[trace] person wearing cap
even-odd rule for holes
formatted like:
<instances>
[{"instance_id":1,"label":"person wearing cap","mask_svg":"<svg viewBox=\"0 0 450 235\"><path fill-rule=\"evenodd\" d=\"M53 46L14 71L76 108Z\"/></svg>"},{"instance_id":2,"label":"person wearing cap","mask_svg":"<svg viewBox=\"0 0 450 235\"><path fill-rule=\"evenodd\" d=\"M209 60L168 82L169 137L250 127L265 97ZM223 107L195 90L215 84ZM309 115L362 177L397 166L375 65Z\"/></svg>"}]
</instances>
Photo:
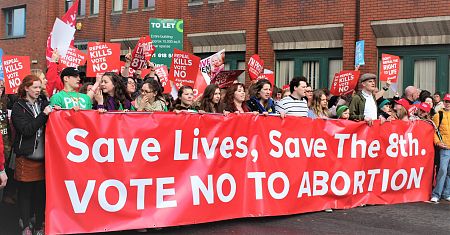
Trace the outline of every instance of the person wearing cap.
<instances>
[{"instance_id":1,"label":"person wearing cap","mask_svg":"<svg viewBox=\"0 0 450 235\"><path fill-rule=\"evenodd\" d=\"M400 99L395 101L394 109L397 119L400 120L408 121L409 119L409 115L408 110L410 109L410 105L408 101L404 98Z\"/></svg>"},{"instance_id":2,"label":"person wearing cap","mask_svg":"<svg viewBox=\"0 0 450 235\"><path fill-rule=\"evenodd\" d=\"M67 67L61 72L60 77L64 85L64 89L52 96L49 103L53 106L64 109L77 109L88 110L92 109L92 100L95 94L95 91L98 87L100 83L100 76L97 76L96 82L91 89L87 91L87 94L77 92L80 82L79 70L73 67Z\"/></svg>"},{"instance_id":3,"label":"person wearing cap","mask_svg":"<svg viewBox=\"0 0 450 235\"><path fill-rule=\"evenodd\" d=\"M378 107L379 111L379 119L383 121L389 121L397 119L393 112L391 107L391 103L390 100L382 98L379 101Z\"/></svg>"},{"instance_id":4,"label":"person wearing cap","mask_svg":"<svg viewBox=\"0 0 450 235\"><path fill-rule=\"evenodd\" d=\"M450 142L450 94L446 94L444 97L444 108L442 114L442 118L440 121L439 115L434 115L433 120L434 124L438 127L435 133L434 138L434 143L440 150L440 163L438 173L436 177L436 183L435 187L432 192L432 197L430 200L431 202L438 203L441 198L445 199L446 201L450 201L450 172L448 171L450 167L450 148L449 150Z\"/></svg>"},{"instance_id":5,"label":"person wearing cap","mask_svg":"<svg viewBox=\"0 0 450 235\"><path fill-rule=\"evenodd\" d=\"M432 108L432 107L430 104L423 102L413 105L416 107L416 111L415 114L410 117L410 120L430 120L431 116L430 117L430 112Z\"/></svg>"},{"instance_id":6,"label":"person wearing cap","mask_svg":"<svg viewBox=\"0 0 450 235\"><path fill-rule=\"evenodd\" d=\"M350 113L350 120L361 121L366 121L371 126L373 121L377 119L377 110L376 99L372 92L376 89L375 83L377 78L375 74L367 73L361 76L360 81L361 86L361 90L353 96L352 100L349 107Z\"/></svg>"},{"instance_id":7,"label":"person wearing cap","mask_svg":"<svg viewBox=\"0 0 450 235\"><path fill-rule=\"evenodd\" d=\"M336 109L336 115L337 119L343 119L348 120L350 116L349 107L345 105L339 105Z\"/></svg>"}]
</instances>

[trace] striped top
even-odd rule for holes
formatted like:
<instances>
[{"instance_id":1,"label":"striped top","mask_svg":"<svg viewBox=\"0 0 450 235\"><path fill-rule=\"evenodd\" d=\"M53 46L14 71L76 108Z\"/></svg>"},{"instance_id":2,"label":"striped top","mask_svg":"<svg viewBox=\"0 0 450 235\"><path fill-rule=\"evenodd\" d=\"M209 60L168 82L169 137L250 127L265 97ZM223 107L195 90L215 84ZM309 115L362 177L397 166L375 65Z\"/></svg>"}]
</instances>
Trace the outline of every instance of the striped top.
<instances>
[{"instance_id":1,"label":"striped top","mask_svg":"<svg viewBox=\"0 0 450 235\"><path fill-rule=\"evenodd\" d=\"M292 96L289 96L284 98L277 102L275 107L277 112L282 113L282 112L288 115L298 116L303 117L307 117L308 115L308 107L307 102L304 98L300 100Z\"/></svg>"}]
</instances>

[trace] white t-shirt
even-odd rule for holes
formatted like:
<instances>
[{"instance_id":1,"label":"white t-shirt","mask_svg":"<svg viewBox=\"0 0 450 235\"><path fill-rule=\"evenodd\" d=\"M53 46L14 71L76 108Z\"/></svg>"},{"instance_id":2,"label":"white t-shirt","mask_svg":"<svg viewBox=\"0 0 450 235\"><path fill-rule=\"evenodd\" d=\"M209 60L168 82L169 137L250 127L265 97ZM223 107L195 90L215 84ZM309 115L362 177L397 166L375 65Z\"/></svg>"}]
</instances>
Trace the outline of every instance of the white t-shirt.
<instances>
[{"instance_id":1,"label":"white t-shirt","mask_svg":"<svg viewBox=\"0 0 450 235\"><path fill-rule=\"evenodd\" d=\"M367 117L373 120L379 119L377 117L377 106L372 94L370 94L366 93L363 89L362 94L366 101L365 103L364 112L364 117Z\"/></svg>"}]
</instances>

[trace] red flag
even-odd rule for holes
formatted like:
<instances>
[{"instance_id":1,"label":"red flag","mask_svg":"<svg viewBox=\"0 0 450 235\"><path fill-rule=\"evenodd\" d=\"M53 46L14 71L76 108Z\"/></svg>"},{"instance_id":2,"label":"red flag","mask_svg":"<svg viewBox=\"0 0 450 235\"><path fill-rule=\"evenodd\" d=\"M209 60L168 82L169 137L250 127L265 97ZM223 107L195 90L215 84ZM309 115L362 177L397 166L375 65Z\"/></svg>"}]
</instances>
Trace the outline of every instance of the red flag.
<instances>
[{"instance_id":1,"label":"red flag","mask_svg":"<svg viewBox=\"0 0 450 235\"><path fill-rule=\"evenodd\" d=\"M380 81L384 81L391 80L392 84L397 82L400 65L400 57L398 56L386 54L382 54L382 63L380 67Z\"/></svg>"},{"instance_id":2,"label":"red flag","mask_svg":"<svg viewBox=\"0 0 450 235\"><path fill-rule=\"evenodd\" d=\"M78 11L79 0L76 0L73 4L68 10L65 15L61 18L61 20L72 27L75 27L76 23L76 19ZM52 53L53 49L51 47L51 39L52 35L50 32L50 34L47 41L46 58L47 60L47 68L49 65L50 60L51 62ZM71 44L72 47L74 43L74 39L72 39Z\"/></svg>"},{"instance_id":3,"label":"red flag","mask_svg":"<svg viewBox=\"0 0 450 235\"><path fill-rule=\"evenodd\" d=\"M258 77L263 71L264 63L262 59L256 54L249 59L248 66L248 70L251 80L256 80Z\"/></svg>"},{"instance_id":4,"label":"red flag","mask_svg":"<svg viewBox=\"0 0 450 235\"><path fill-rule=\"evenodd\" d=\"M132 53L131 68L136 69L142 69L146 67L148 59L149 61L153 55L155 51L155 47L152 43L151 39L148 35L146 36L141 37L137 44Z\"/></svg>"},{"instance_id":5,"label":"red flag","mask_svg":"<svg viewBox=\"0 0 450 235\"><path fill-rule=\"evenodd\" d=\"M4 55L2 63L3 64L5 83L5 94L15 94L24 77L30 74L30 56L18 56Z\"/></svg>"},{"instance_id":6,"label":"red flag","mask_svg":"<svg viewBox=\"0 0 450 235\"><path fill-rule=\"evenodd\" d=\"M351 70L347 71L342 71L338 73L335 74L330 91L331 94L337 96L344 95L353 92L358 82L360 71L356 71Z\"/></svg>"}]
</instances>

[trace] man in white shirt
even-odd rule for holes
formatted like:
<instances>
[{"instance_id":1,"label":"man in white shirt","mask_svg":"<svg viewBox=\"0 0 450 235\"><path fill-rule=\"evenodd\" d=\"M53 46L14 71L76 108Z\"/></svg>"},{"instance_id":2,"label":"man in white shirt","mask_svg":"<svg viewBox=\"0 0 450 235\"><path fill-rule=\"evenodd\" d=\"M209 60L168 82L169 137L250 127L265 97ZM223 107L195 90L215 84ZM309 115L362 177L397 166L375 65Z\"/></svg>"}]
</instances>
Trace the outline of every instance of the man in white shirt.
<instances>
[{"instance_id":1,"label":"man in white shirt","mask_svg":"<svg viewBox=\"0 0 450 235\"><path fill-rule=\"evenodd\" d=\"M275 108L278 113L283 114L303 117L307 117L308 111L308 104L305 98L306 94L306 89L308 85L306 77L294 77L290 83L290 89L291 95L284 98L277 102Z\"/></svg>"},{"instance_id":2,"label":"man in white shirt","mask_svg":"<svg viewBox=\"0 0 450 235\"><path fill-rule=\"evenodd\" d=\"M372 125L372 121L377 119L377 108L375 96L374 97L373 92L376 88L376 78L377 78L375 74L366 73L361 76L359 81L361 84L362 90L355 95L353 97L349 107L350 111L350 120L361 121L366 121L370 125Z\"/></svg>"}]
</instances>

